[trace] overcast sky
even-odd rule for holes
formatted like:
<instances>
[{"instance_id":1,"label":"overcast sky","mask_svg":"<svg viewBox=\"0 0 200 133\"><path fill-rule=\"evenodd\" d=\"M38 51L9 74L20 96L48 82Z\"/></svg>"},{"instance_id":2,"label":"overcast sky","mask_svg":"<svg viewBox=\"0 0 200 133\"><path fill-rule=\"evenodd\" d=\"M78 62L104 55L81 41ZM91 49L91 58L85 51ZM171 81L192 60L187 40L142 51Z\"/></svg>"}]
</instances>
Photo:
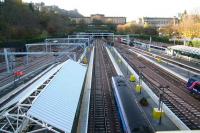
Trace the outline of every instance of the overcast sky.
<instances>
[{"instance_id":1,"label":"overcast sky","mask_svg":"<svg viewBox=\"0 0 200 133\"><path fill-rule=\"evenodd\" d=\"M169 17L178 16L178 13L182 12L186 9L192 11L196 9L200 10L200 0L22 0L25 2L31 2L35 3L39 2L43 2L47 5L56 5L63 9L70 10L77 9L82 15L86 16L90 16L90 14L94 14L98 13L100 14L104 14L107 16L123 16L127 17L128 21L135 20L140 17L144 16L153 17Z\"/></svg>"}]
</instances>

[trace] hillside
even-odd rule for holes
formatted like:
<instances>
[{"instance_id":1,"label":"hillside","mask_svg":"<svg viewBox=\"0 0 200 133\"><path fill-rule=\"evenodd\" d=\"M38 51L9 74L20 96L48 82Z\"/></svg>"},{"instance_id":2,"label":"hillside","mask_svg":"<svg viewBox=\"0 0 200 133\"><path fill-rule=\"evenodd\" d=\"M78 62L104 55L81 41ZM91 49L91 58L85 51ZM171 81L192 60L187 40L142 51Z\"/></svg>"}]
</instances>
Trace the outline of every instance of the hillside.
<instances>
[{"instance_id":1,"label":"hillside","mask_svg":"<svg viewBox=\"0 0 200 133\"><path fill-rule=\"evenodd\" d=\"M31 3L24 3L13 1L6 1L4 2L0 2L0 45L4 43L11 42L29 42L30 40L35 41L33 40L38 41L47 37L51 36L55 37L56 36L63 36L68 34L74 31L74 23L68 18L71 17L77 17L82 16L77 10L73 10L69 11L62 9L56 6L45 6L44 3L35 4Z\"/></svg>"}]
</instances>

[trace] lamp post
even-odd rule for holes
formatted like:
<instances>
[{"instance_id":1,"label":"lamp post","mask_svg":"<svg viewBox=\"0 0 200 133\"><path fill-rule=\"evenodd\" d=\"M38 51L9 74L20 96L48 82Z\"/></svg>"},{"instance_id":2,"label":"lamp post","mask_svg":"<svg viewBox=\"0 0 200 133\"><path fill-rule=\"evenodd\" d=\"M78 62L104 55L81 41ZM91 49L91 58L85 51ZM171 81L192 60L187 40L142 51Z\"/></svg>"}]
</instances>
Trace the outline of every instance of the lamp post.
<instances>
[{"instance_id":1,"label":"lamp post","mask_svg":"<svg viewBox=\"0 0 200 133\"><path fill-rule=\"evenodd\" d=\"M55 63L57 63L57 61L58 53L56 52L59 52L55 50L52 52L54 52L53 56L55 57Z\"/></svg>"},{"instance_id":2,"label":"lamp post","mask_svg":"<svg viewBox=\"0 0 200 133\"><path fill-rule=\"evenodd\" d=\"M191 76L190 71L188 71L188 76L190 79Z\"/></svg>"},{"instance_id":3,"label":"lamp post","mask_svg":"<svg viewBox=\"0 0 200 133\"><path fill-rule=\"evenodd\" d=\"M142 78L142 74L143 70L145 67L143 64L142 66L138 66L139 70L139 80L140 92L139 92L141 95L141 86L142 82L141 84Z\"/></svg>"},{"instance_id":4,"label":"lamp post","mask_svg":"<svg viewBox=\"0 0 200 133\"><path fill-rule=\"evenodd\" d=\"M161 124L162 116L162 108L164 96L164 90L170 87L167 85L160 85L159 88L160 88L159 93L159 101L158 110L161 111L160 117L159 120L159 124Z\"/></svg>"},{"instance_id":5,"label":"lamp post","mask_svg":"<svg viewBox=\"0 0 200 133\"><path fill-rule=\"evenodd\" d=\"M173 34L174 46L175 44L175 40L176 36L175 38L175 32L173 30L172 34Z\"/></svg>"},{"instance_id":6,"label":"lamp post","mask_svg":"<svg viewBox=\"0 0 200 133\"><path fill-rule=\"evenodd\" d=\"M127 77L129 77L129 73L128 66L128 62L126 62L127 66L126 65L127 69ZM128 53L128 57L129 59L129 55Z\"/></svg>"}]
</instances>

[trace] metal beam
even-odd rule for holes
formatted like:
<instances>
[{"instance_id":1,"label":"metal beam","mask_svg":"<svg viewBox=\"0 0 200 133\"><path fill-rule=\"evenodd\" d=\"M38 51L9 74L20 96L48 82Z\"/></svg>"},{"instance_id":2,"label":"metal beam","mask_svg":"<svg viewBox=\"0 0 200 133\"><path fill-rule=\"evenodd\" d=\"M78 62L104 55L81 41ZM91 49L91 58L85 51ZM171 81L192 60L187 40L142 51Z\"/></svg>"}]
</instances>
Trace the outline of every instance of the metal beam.
<instances>
[{"instance_id":1,"label":"metal beam","mask_svg":"<svg viewBox=\"0 0 200 133\"><path fill-rule=\"evenodd\" d=\"M7 52L6 55L48 55L61 54L76 54L76 52ZM5 53L0 53L0 55L5 55Z\"/></svg>"},{"instance_id":2,"label":"metal beam","mask_svg":"<svg viewBox=\"0 0 200 133\"><path fill-rule=\"evenodd\" d=\"M5 60L7 69L7 72L10 72L10 68L8 58L8 53L6 48L4 48L4 53L1 54L5 56Z\"/></svg>"}]
</instances>

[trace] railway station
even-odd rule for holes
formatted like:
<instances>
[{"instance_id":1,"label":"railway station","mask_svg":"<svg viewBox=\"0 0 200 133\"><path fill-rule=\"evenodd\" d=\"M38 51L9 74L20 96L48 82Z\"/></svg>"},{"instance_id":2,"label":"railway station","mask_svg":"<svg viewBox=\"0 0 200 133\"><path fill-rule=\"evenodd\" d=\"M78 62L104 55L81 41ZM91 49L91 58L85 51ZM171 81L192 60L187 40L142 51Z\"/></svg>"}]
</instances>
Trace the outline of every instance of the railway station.
<instances>
[{"instance_id":1,"label":"railway station","mask_svg":"<svg viewBox=\"0 0 200 133\"><path fill-rule=\"evenodd\" d=\"M166 133L170 132L185 133L200 133L200 80L198 76L200 73L200 69L194 65L192 60L177 60L173 58L173 54L181 54L181 53L199 56L199 49L188 49L183 46L173 46L169 48L173 51L171 55L166 53L165 49L139 42L135 42L135 45L130 45L129 35L116 35L113 33L86 33L82 32L63 38L48 38L41 43L27 44L25 52L14 52L10 49L6 49L0 54L5 58L4 63L1 67L2 72L0 75L0 132L5 133L86 133L105 133L109 132L114 133ZM155 49L160 50L158 53L148 48Z\"/></svg>"}]
</instances>

